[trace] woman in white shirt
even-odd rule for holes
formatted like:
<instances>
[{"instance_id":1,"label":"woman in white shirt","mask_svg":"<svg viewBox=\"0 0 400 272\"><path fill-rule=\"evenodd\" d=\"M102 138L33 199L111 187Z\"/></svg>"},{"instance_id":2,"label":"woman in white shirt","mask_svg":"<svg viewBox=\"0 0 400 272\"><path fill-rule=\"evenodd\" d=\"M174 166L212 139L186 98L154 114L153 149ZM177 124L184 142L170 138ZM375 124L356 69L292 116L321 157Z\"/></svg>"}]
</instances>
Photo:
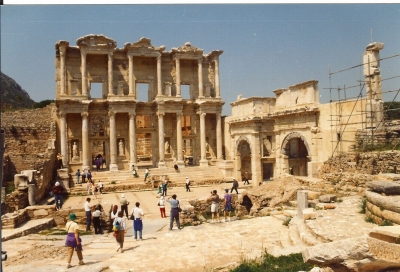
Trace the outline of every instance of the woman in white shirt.
<instances>
[{"instance_id":1,"label":"woman in white shirt","mask_svg":"<svg viewBox=\"0 0 400 272\"><path fill-rule=\"evenodd\" d=\"M113 223L115 219L118 215L118 206L116 205L114 205L113 208L110 213L110 223L109 232L112 232L113 224Z\"/></svg>"},{"instance_id":2,"label":"woman in white shirt","mask_svg":"<svg viewBox=\"0 0 400 272\"><path fill-rule=\"evenodd\" d=\"M67 232L67 236L65 244L68 250L67 261L67 268L73 267L70 265L74 249L75 249L77 253L79 261L79 265L84 265L82 253L82 248L81 239L79 236L79 232L78 225L74 220L76 219L76 215L72 212L69 217L70 221L68 222L67 223L65 228Z\"/></svg>"},{"instance_id":3,"label":"woman in white shirt","mask_svg":"<svg viewBox=\"0 0 400 272\"><path fill-rule=\"evenodd\" d=\"M119 210L117 218L116 217L114 221L114 225L118 225L119 225L118 234L117 232L116 240L118 244L117 251L117 253L120 249L122 254L123 253L123 249L124 237L127 231L126 223L124 218L123 217L123 212ZM117 223L118 221L118 224Z\"/></svg>"},{"instance_id":4,"label":"woman in white shirt","mask_svg":"<svg viewBox=\"0 0 400 272\"><path fill-rule=\"evenodd\" d=\"M143 227L142 218L144 215L143 211L140 207L139 209L140 203L136 201L135 206L137 207L133 208L133 209L131 213L132 214L134 215L134 220L133 224L134 230L134 239L138 241L139 240L137 234L138 231L139 233L139 237L142 242L142 231Z\"/></svg>"}]
</instances>

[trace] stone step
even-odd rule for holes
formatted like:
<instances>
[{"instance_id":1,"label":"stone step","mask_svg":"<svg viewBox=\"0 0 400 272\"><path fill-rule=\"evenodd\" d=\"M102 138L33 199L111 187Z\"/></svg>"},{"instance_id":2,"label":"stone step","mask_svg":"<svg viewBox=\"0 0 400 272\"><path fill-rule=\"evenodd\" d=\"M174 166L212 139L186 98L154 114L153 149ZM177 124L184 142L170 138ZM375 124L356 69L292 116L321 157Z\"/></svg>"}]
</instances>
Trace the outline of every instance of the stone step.
<instances>
[{"instance_id":1,"label":"stone step","mask_svg":"<svg viewBox=\"0 0 400 272\"><path fill-rule=\"evenodd\" d=\"M16 228L12 229L3 229L2 232L2 242L20 237L39 232L39 231L51 228L55 226L56 226L56 224L53 218L45 218L41 219L36 219L27 221Z\"/></svg>"}]
</instances>

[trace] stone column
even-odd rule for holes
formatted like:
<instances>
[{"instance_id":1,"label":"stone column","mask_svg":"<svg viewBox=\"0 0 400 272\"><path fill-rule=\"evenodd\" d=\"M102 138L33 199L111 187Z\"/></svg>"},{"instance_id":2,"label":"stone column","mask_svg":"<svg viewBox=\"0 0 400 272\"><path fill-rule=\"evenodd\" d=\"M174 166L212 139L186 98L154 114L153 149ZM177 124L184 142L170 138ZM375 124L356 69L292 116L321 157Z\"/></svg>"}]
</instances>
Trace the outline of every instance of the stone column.
<instances>
[{"instance_id":1,"label":"stone column","mask_svg":"<svg viewBox=\"0 0 400 272\"><path fill-rule=\"evenodd\" d=\"M220 87L219 70L219 58L217 58L214 63L215 63L215 84L216 98L220 98Z\"/></svg>"},{"instance_id":2,"label":"stone column","mask_svg":"<svg viewBox=\"0 0 400 272\"><path fill-rule=\"evenodd\" d=\"M82 52L81 50L81 65L82 89L82 94L83 96L87 96L87 75L86 58L86 52Z\"/></svg>"},{"instance_id":3,"label":"stone column","mask_svg":"<svg viewBox=\"0 0 400 272\"><path fill-rule=\"evenodd\" d=\"M115 94L113 92L113 55L112 53L108 53L108 95L111 95Z\"/></svg>"},{"instance_id":4,"label":"stone column","mask_svg":"<svg viewBox=\"0 0 400 272\"><path fill-rule=\"evenodd\" d=\"M157 90L158 96L162 95L162 77L161 60L161 53L158 57L157 55Z\"/></svg>"},{"instance_id":5,"label":"stone column","mask_svg":"<svg viewBox=\"0 0 400 272\"><path fill-rule=\"evenodd\" d=\"M159 152L159 159L158 168L164 168L166 167L165 160L165 150L164 143L165 145L164 136L164 118L163 118L165 113L158 112L158 128Z\"/></svg>"},{"instance_id":6,"label":"stone column","mask_svg":"<svg viewBox=\"0 0 400 272\"><path fill-rule=\"evenodd\" d=\"M128 55L129 63L129 95L132 96L134 95L134 83L133 66L133 55Z\"/></svg>"},{"instance_id":7,"label":"stone column","mask_svg":"<svg viewBox=\"0 0 400 272\"><path fill-rule=\"evenodd\" d=\"M68 161L67 150L67 144L66 125L66 114L64 113L59 113L60 121L60 131L61 137L60 141L61 147L61 152L63 165L67 165L69 160Z\"/></svg>"},{"instance_id":8,"label":"stone column","mask_svg":"<svg viewBox=\"0 0 400 272\"><path fill-rule=\"evenodd\" d=\"M180 59L178 58L176 58L176 88L176 95L177 97L181 97L181 87L180 70Z\"/></svg>"},{"instance_id":9,"label":"stone column","mask_svg":"<svg viewBox=\"0 0 400 272\"><path fill-rule=\"evenodd\" d=\"M88 124L88 112L83 112L82 114L81 112L82 120L82 160L83 164L82 169L85 170L90 170L91 158L89 158L89 154L88 150L89 150L88 130L89 125Z\"/></svg>"},{"instance_id":10,"label":"stone column","mask_svg":"<svg viewBox=\"0 0 400 272\"><path fill-rule=\"evenodd\" d=\"M65 53L66 49L64 47L60 47L60 86L61 84L60 93L61 95L65 95L66 94L65 89L66 85L65 70Z\"/></svg>"},{"instance_id":11,"label":"stone column","mask_svg":"<svg viewBox=\"0 0 400 272\"><path fill-rule=\"evenodd\" d=\"M182 153L182 124L181 119L182 115L181 113L177 113L176 115L177 125L176 130L177 128L177 162L178 166L184 168L185 166Z\"/></svg>"},{"instance_id":12,"label":"stone column","mask_svg":"<svg viewBox=\"0 0 400 272\"><path fill-rule=\"evenodd\" d=\"M132 165L136 165L137 163L136 143L136 125L135 118L136 114L134 113L129 113L129 140L130 144L129 148L130 152L130 170L134 170L133 169Z\"/></svg>"},{"instance_id":13,"label":"stone column","mask_svg":"<svg viewBox=\"0 0 400 272\"><path fill-rule=\"evenodd\" d=\"M200 59L198 59L198 81L199 93L199 97L204 97L203 85L203 81L202 64L202 58Z\"/></svg>"},{"instance_id":14,"label":"stone column","mask_svg":"<svg viewBox=\"0 0 400 272\"><path fill-rule=\"evenodd\" d=\"M109 112L110 135L110 163L109 168L110 166L110 171L118 171L117 158L117 148L116 129L116 124L115 117L116 113L114 112Z\"/></svg>"},{"instance_id":15,"label":"stone column","mask_svg":"<svg viewBox=\"0 0 400 272\"><path fill-rule=\"evenodd\" d=\"M36 197L36 184L28 184L28 201L30 206L35 206L36 204L36 200L35 195Z\"/></svg>"},{"instance_id":16,"label":"stone column","mask_svg":"<svg viewBox=\"0 0 400 272\"><path fill-rule=\"evenodd\" d=\"M205 123L205 119L206 113L202 112L200 112L200 135L201 153L200 166L206 167L207 165L208 167L208 161L206 158L206 138Z\"/></svg>"},{"instance_id":17,"label":"stone column","mask_svg":"<svg viewBox=\"0 0 400 272\"><path fill-rule=\"evenodd\" d=\"M216 138L217 148L217 160L221 161L222 159L222 138L221 117L221 113L216 113L216 134L217 140Z\"/></svg>"}]
</instances>

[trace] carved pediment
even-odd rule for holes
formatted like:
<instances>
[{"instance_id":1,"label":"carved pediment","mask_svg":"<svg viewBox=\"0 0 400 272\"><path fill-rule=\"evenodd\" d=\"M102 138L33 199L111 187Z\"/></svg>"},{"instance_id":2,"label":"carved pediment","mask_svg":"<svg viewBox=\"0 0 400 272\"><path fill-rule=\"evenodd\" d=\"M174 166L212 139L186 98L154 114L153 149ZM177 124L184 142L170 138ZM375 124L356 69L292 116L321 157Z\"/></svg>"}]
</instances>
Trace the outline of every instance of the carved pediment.
<instances>
[{"instance_id":1,"label":"carved pediment","mask_svg":"<svg viewBox=\"0 0 400 272\"><path fill-rule=\"evenodd\" d=\"M145 49L145 51L156 51L162 52L164 51L166 47L164 45L159 47L158 47L151 45L151 39L143 37L137 42L133 43L125 43L124 48L126 50L140 51L144 51L143 49Z\"/></svg>"},{"instance_id":2,"label":"carved pediment","mask_svg":"<svg viewBox=\"0 0 400 272\"><path fill-rule=\"evenodd\" d=\"M90 34L85 36L78 39L77 38L76 44L80 47L89 47L110 48L116 48L117 44L116 41L103 35L100 35Z\"/></svg>"},{"instance_id":3,"label":"carved pediment","mask_svg":"<svg viewBox=\"0 0 400 272\"><path fill-rule=\"evenodd\" d=\"M172 48L172 52L177 53L193 54L197 55L201 55L203 54L203 50L191 45L190 42L186 42L185 45L182 46L178 48Z\"/></svg>"}]
</instances>

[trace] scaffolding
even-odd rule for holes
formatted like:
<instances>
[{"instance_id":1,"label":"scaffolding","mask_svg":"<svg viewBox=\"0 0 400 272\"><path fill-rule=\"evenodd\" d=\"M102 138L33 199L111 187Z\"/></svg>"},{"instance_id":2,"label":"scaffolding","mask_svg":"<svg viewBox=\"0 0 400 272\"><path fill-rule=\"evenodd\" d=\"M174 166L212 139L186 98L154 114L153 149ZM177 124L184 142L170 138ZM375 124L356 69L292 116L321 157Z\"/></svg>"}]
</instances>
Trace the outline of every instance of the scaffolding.
<instances>
[{"instance_id":1,"label":"scaffolding","mask_svg":"<svg viewBox=\"0 0 400 272\"><path fill-rule=\"evenodd\" d=\"M329 69L329 88L322 88L329 90L330 116L331 137L330 141L332 150L331 158L341 152L349 151L344 148L346 145L350 150L358 146L362 152L368 146L379 144L380 139L376 136L386 132L385 120L388 111L400 109L390 109L390 107L396 99L400 91L400 88L396 90L389 90L385 91L382 89L379 94L373 92L371 86L372 80L368 78L361 80L361 74L357 84L348 87L343 84L342 87L332 88L332 77L338 74L362 67L365 69L365 61L364 63L337 71L333 72ZM361 133L363 141L358 141L355 136L354 138L345 137L345 133L349 132L349 126L357 127L357 133ZM383 94L396 93L390 105L386 110L383 106ZM379 68L379 62L385 60L400 56L400 53L389 57L381 58L371 62L368 56L368 67L371 67L372 62L375 62ZM380 100L373 101L376 95L381 96L381 107L377 110L376 105L372 105L372 103ZM354 96L347 96L348 90L358 88L358 94ZM399 78L399 75L383 79L381 79L379 73L379 84L384 81ZM332 99L333 93L337 91L337 99ZM351 106L350 111L348 108L344 109L345 106ZM347 134L354 135L354 131Z\"/></svg>"}]
</instances>

